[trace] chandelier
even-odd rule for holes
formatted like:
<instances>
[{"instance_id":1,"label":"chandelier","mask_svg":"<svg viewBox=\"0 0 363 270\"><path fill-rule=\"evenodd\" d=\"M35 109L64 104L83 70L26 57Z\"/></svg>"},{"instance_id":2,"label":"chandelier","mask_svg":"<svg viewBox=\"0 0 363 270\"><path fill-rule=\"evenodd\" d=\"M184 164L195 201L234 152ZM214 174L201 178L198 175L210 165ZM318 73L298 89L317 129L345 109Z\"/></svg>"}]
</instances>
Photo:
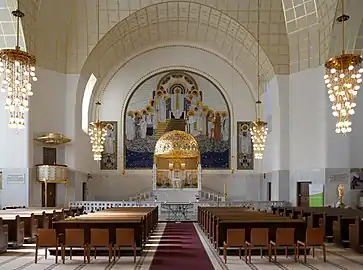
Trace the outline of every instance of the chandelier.
<instances>
[{"instance_id":1,"label":"chandelier","mask_svg":"<svg viewBox=\"0 0 363 270\"><path fill-rule=\"evenodd\" d=\"M328 89L329 98L332 104L333 116L337 118L337 120L335 132L344 134L352 131L352 124L349 117L355 113L356 102L356 98L362 79L363 68L361 68L362 58L359 54L345 54L344 35L344 22L348 20L349 16L344 14L344 0L342 0L342 15L337 18L337 21L342 23L342 55L334 57L328 60L325 64L326 71L324 77L325 83Z\"/></svg>"},{"instance_id":2,"label":"chandelier","mask_svg":"<svg viewBox=\"0 0 363 270\"><path fill-rule=\"evenodd\" d=\"M268 128L267 127L267 122L257 119L256 121L252 122L252 125L250 130L253 144L254 154L255 159L263 159L263 157Z\"/></svg>"},{"instance_id":3,"label":"chandelier","mask_svg":"<svg viewBox=\"0 0 363 270\"><path fill-rule=\"evenodd\" d=\"M7 93L5 104L5 109L9 111L9 119L8 123L10 128L15 128L19 129L24 128L25 124L24 115L29 109L29 97L33 95L32 88L32 82L37 80L35 73L35 66L36 60L34 56L20 49L19 43L20 27L20 19L25 16L19 9L19 4L17 10L13 11L11 14L17 18L17 32L16 45L15 49L6 49L0 50L0 74L2 78L1 91Z\"/></svg>"},{"instance_id":4,"label":"chandelier","mask_svg":"<svg viewBox=\"0 0 363 270\"><path fill-rule=\"evenodd\" d=\"M262 103L260 100L260 67L259 69L260 61L260 48L258 47L257 56L257 85L258 99L256 103L257 109L257 120L252 122L250 130L253 145L254 155L254 159L263 159L263 157L268 128L267 126L267 122L260 120L260 107ZM258 11L257 18L258 22L257 29L257 45L259 46L260 42L260 0L258 0Z\"/></svg>"},{"instance_id":5,"label":"chandelier","mask_svg":"<svg viewBox=\"0 0 363 270\"><path fill-rule=\"evenodd\" d=\"M89 131L90 140L92 147L93 156L94 160L99 161L102 159L102 153L104 149L105 138L107 133L106 124L101 122L100 121L98 116L99 114L99 106L102 104L99 102L96 103L97 108L96 111L97 115L97 119L95 122L91 122L90 124Z\"/></svg>"}]
</instances>

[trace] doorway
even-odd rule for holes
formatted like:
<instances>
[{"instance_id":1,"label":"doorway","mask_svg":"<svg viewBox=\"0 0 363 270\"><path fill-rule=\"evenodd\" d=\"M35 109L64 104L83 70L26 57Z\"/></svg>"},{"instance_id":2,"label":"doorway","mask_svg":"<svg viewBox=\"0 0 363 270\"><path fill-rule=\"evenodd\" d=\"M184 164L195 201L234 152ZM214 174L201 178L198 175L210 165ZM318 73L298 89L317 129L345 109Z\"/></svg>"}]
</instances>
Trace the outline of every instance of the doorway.
<instances>
[{"instance_id":1,"label":"doorway","mask_svg":"<svg viewBox=\"0 0 363 270\"><path fill-rule=\"evenodd\" d=\"M47 183L47 204L46 206L45 199L45 185L46 184L42 183L42 207L56 207L56 184L54 183Z\"/></svg>"},{"instance_id":2,"label":"doorway","mask_svg":"<svg viewBox=\"0 0 363 270\"><path fill-rule=\"evenodd\" d=\"M56 148L44 147L43 148L43 164L46 165L55 165L57 161L56 157L57 153Z\"/></svg>"},{"instance_id":3,"label":"doorway","mask_svg":"<svg viewBox=\"0 0 363 270\"><path fill-rule=\"evenodd\" d=\"M87 199L87 184L86 182L82 182L82 201L86 201Z\"/></svg>"},{"instance_id":4,"label":"doorway","mask_svg":"<svg viewBox=\"0 0 363 270\"><path fill-rule=\"evenodd\" d=\"M297 185L297 206L302 207L309 207L309 184L310 186L311 182L298 182Z\"/></svg>"},{"instance_id":5,"label":"doorway","mask_svg":"<svg viewBox=\"0 0 363 270\"><path fill-rule=\"evenodd\" d=\"M267 190L268 194L267 193L268 197L267 195L268 201L271 201L271 182L266 183L268 184Z\"/></svg>"}]
</instances>

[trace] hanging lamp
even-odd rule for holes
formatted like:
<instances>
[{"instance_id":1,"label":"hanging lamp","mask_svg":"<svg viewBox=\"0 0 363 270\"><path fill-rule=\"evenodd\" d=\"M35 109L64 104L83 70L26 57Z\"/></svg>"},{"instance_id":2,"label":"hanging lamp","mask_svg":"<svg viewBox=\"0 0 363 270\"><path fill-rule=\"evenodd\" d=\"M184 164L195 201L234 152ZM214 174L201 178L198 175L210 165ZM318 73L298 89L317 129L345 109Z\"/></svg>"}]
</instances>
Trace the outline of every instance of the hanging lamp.
<instances>
[{"instance_id":1,"label":"hanging lamp","mask_svg":"<svg viewBox=\"0 0 363 270\"><path fill-rule=\"evenodd\" d=\"M333 116L337 118L336 127L335 132L345 134L352 131L352 124L350 118L355 112L354 108L356 107L356 98L362 79L363 68L361 66L362 60L362 56L358 54L347 54L345 51L345 23L349 18L349 16L345 14L344 0L341 1L342 8L342 15L335 19L342 24L342 51L341 55L329 59L325 64L326 69L324 79L328 90L329 98L332 104Z\"/></svg>"},{"instance_id":2,"label":"hanging lamp","mask_svg":"<svg viewBox=\"0 0 363 270\"><path fill-rule=\"evenodd\" d=\"M96 121L90 123L89 132L90 140L92 147L93 156L94 160L99 161L102 159L102 152L104 151L104 147L105 139L107 133L106 124L100 121L99 118L99 108L101 104L102 103L98 102L96 104Z\"/></svg>"},{"instance_id":3,"label":"hanging lamp","mask_svg":"<svg viewBox=\"0 0 363 270\"><path fill-rule=\"evenodd\" d=\"M255 159L263 159L266 138L268 129L267 122L260 120L261 109L260 92L260 50L259 46L260 40L260 0L258 0L258 12L257 38L258 47L257 56L257 85L258 99L256 103L257 109L257 115L256 120L252 122L250 130L251 135L253 144L254 156Z\"/></svg>"},{"instance_id":4,"label":"hanging lamp","mask_svg":"<svg viewBox=\"0 0 363 270\"><path fill-rule=\"evenodd\" d=\"M99 112L101 104L98 100L96 103L96 120L95 122L91 122L89 126L89 132L90 140L92 147L93 157L95 161L100 161L102 158L102 153L104 150L104 145L107 132L106 125L106 124L100 121L99 116ZM100 5L99 0L98 0L97 5L97 17L98 23L97 30L98 42L99 40L99 28L100 30L99 23L99 15ZM99 65L98 67L98 75L99 73Z\"/></svg>"},{"instance_id":5,"label":"hanging lamp","mask_svg":"<svg viewBox=\"0 0 363 270\"><path fill-rule=\"evenodd\" d=\"M28 102L30 96L33 96L32 87L32 82L37 81L37 77L35 75L35 70L36 58L32 55L25 51L22 51L19 45L20 33L20 20L24 17L24 13L19 10L19 0L17 2L17 9L11 13L16 18L17 22L16 24L17 28L16 45L15 49L4 49L0 50L0 75L2 78L1 92L7 93L5 104L5 109L9 111L9 119L8 124L10 128L14 128L21 129L25 127L25 121L24 116L25 112L29 111Z\"/></svg>"}]
</instances>

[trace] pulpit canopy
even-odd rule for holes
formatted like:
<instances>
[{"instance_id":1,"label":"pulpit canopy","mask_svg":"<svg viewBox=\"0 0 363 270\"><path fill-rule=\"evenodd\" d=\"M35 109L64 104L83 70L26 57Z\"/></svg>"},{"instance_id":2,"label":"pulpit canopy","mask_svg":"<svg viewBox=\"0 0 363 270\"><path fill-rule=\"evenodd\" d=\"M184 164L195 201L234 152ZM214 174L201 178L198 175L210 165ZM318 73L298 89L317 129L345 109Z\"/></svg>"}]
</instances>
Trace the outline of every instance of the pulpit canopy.
<instances>
[{"instance_id":1,"label":"pulpit canopy","mask_svg":"<svg viewBox=\"0 0 363 270\"><path fill-rule=\"evenodd\" d=\"M195 138L191 135L187 133L182 131L175 130L170 132L166 133L160 137L156 144L155 149L154 156L157 157L177 159L194 158L199 158L200 156L199 145Z\"/></svg>"}]
</instances>

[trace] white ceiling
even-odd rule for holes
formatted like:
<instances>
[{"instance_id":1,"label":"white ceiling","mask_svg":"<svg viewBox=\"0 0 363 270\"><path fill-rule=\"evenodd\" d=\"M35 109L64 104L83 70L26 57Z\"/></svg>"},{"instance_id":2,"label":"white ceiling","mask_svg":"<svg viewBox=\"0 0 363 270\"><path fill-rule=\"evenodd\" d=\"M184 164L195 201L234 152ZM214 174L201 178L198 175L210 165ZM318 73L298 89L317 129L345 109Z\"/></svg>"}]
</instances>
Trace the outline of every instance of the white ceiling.
<instances>
[{"instance_id":1,"label":"white ceiling","mask_svg":"<svg viewBox=\"0 0 363 270\"><path fill-rule=\"evenodd\" d=\"M17 33L16 28L16 18L10 13L17 8L17 0L0 0L0 48L15 48L16 44L16 37ZM21 48L25 49L25 43L24 39L22 25L20 28L20 33L19 44Z\"/></svg>"},{"instance_id":2,"label":"white ceiling","mask_svg":"<svg viewBox=\"0 0 363 270\"><path fill-rule=\"evenodd\" d=\"M211 47L225 58L232 58L231 52L232 36L237 35L234 45L236 54L242 52L242 46L247 47L241 57L252 51L252 63L255 62L256 47L246 33L251 33L256 39L257 25L257 0L183 0L178 2L163 0L100 0L100 25L99 30L101 38L107 34L108 41L120 36L117 31L121 31L128 40L123 40L123 56L149 46L164 43L194 43L200 46ZM331 42L333 26L338 0L261 0L261 46L269 61L262 58L262 64L266 77L276 74L285 74L302 70L322 64L339 46L338 37ZM28 50L37 56L39 66L67 73L79 73L98 40L97 0L20 0L20 5L26 16L23 21L24 34ZM10 34L9 13L16 0L0 0L1 44L9 47L15 32ZM352 31L350 44L359 51L363 50L362 25L361 18L351 16L350 26L358 31ZM347 4L354 13L363 2L359 0L346 0ZM111 30L119 21L122 26L116 31ZM236 34L231 34L231 28L236 29ZM272 65L272 69L268 66L267 61ZM114 57L120 57L116 51Z\"/></svg>"}]
</instances>

